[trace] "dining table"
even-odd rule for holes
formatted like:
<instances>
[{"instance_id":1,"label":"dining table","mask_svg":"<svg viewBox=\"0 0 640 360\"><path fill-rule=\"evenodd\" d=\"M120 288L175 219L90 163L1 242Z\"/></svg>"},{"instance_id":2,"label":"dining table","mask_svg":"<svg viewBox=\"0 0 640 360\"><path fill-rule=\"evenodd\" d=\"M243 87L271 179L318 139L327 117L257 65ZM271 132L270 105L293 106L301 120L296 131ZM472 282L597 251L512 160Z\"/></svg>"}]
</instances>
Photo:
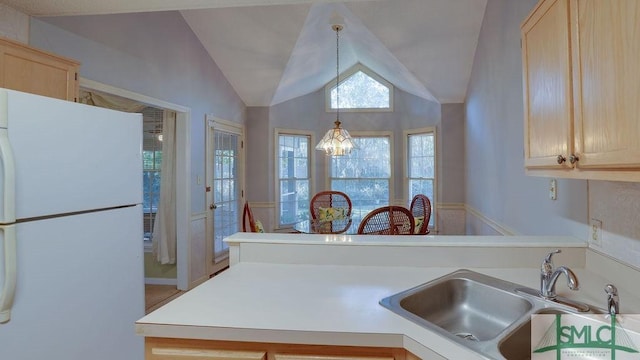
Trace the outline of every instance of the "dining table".
<instances>
[{"instance_id":1,"label":"dining table","mask_svg":"<svg viewBox=\"0 0 640 360\"><path fill-rule=\"evenodd\" d=\"M349 218L336 219L328 221L327 220L311 219L302 220L293 225L293 229L300 233L317 234L357 234L358 228L358 224L354 223L352 217L347 217Z\"/></svg>"}]
</instances>

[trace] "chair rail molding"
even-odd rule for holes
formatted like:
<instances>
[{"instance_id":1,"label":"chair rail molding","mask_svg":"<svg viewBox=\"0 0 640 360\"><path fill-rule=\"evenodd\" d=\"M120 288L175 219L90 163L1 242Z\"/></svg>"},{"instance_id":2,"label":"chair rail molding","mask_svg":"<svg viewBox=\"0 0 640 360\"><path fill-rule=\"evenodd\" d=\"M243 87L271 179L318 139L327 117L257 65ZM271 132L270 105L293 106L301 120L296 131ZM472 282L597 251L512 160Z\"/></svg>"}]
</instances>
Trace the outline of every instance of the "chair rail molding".
<instances>
[{"instance_id":1,"label":"chair rail molding","mask_svg":"<svg viewBox=\"0 0 640 360\"><path fill-rule=\"evenodd\" d=\"M521 235L520 233L510 228L505 225L501 224L486 216L478 210L467 204L464 205L464 206L468 216L472 216L495 231L499 234L504 236L508 236Z\"/></svg>"}]
</instances>

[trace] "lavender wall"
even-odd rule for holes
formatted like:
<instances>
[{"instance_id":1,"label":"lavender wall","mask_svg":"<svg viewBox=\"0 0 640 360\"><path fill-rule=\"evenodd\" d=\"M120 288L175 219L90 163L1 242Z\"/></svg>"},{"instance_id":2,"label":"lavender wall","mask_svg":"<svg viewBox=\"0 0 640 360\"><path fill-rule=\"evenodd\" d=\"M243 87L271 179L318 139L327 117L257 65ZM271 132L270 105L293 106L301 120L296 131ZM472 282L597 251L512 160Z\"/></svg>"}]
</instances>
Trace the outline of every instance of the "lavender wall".
<instances>
[{"instance_id":1,"label":"lavender wall","mask_svg":"<svg viewBox=\"0 0 640 360\"><path fill-rule=\"evenodd\" d=\"M29 37L29 16L6 5L0 3L0 36L24 43L28 43Z\"/></svg>"},{"instance_id":2,"label":"lavender wall","mask_svg":"<svg viewBox=\"0 0 640 360\"><path fill-rule=\"evenodd\" d=\"M587 182L579 180L558 180L558 199L554 201L548 198L549 179L525 176L523 157L524 142L523 127L522 70L519 25L537 2L536 0L489 0L480 34L467 96L465 129L466 157L466 203L488 218L520 234L533 235L573 235L580 238L586 238L587 204Z\"/></svg>"},{"instance_id":3,"label":"lavender wall","mask_svg":"<svg viewBox=\"0 0 640 360\"><path fill-rule=\"evenodd\" d=\"M395 187L392 193L392 200L404 201L403 174L403 130L435 126L439 137L438 149L442 157L448 164L439 167L440 173L439 181L441 189L439 202L464 202L464 195L463 108L462 104L450 104L443 106L395 89L394 112L341 112L340 118L345 128L351 132L366 131L392 131L394 135L394 155ZM290 100L269 108L247 108L247 135L248 147L258 149L252 152L252 159L248 161L247 190L251 200L265 202L274 202L275 198L273 179L264 175L273 172L274 136L275 128L280 128L312 131L315 135L315 141L319 140L335 121L335 113L325 111L324 89ZM321 152L315 152L316 192L326 188L326 158Z\"/></svg>"},{"instance_id":4,"label":"lavender wall","mask_svg":"<svg viewBox=\"0 0 640 360\"><path fill-rule=\"evenodd\" d=\"M465 204L465 152L464 121L465 117L464 108L464 104L442 104L442 121L438 136L440 155L438 166L440 174L439 198L441 203Z\"/></svg>"},{"instance_id":5,"label":"lavender wall","mask_svg":"<svg viewBox=\"0 0 640 360\"><path fill-rule=\"evenodd\" d=\"M548 200L548 187L550 179L524 176L523 153L524 149L521 62L519 27L521 22L536 4L537 0L489 0L487 6L480 35L467 96L465 125L466 161L466 203L488 218L517 233L528 235L571 235L590 241L590 247L640 269L640 227L637 220L640 209L640 183L570 180L558 180L558 201ZM591 242L591 218L602 220L602 238L599 244ZM485 227L487 234L492 231ZM486 233L482 230L475 233Z\"/></svg>"},{"instance_id":6,"label":"lavender wall","mask_svg":"<svg viewBox=\"0 0 640 360\"><path fill-rule=\"evenodd\" d=\"M79 60L82 64L80 75L86 78L191 108L192 114L191 149L192 209L196 213L204 210L204 188L195 182L196 176L204 176L204 115L210 113L219 118L240 122L246 121L247 187L247 199L256 202L273 202L275 198L272 174L274 167L273 135L275 127L315 131L317 141L332 124L336 115L325 111L323 90L282 103L270 108L246 108L193 34L178 12L149 13L31 19L31 41L33 46ZM440 137L439 150L452 166L440 162L440 186L445 190L438 193L440 202L462 202L464 191L462 183L463 155L462 148L461 104L451 104L450 119L442 118L441 106L396 89L395 98L395 111L388 113L342 113L341 120L350 131L363 131L378 130L393 131L396 159L394 166L397 178L393 195L394 200L404 199L402 176L402 131L408 129L435 126ZM325 189L325 157L316 153L316 189Z\"/></svg>"},{"instance_id":7,"label":"lavender wall","mask_svg":"<svg viewBox=\"0 0 640 360\"><path fill-rule=\"evenodd\" d=\"M192 200L192 212L197 213L204 211L204 184L197 184L196 177L205 175L205 127L204 122L205 114L210 113L218 118L238 122L244 122L245 106L216 65L209 56L178 12L155 12L149 13L91 16L60 17L31 20L30 45L81 61L82 77L190 108L191 112L191 174L183 174L191 178Z\"/></svg>"}]
</instances>

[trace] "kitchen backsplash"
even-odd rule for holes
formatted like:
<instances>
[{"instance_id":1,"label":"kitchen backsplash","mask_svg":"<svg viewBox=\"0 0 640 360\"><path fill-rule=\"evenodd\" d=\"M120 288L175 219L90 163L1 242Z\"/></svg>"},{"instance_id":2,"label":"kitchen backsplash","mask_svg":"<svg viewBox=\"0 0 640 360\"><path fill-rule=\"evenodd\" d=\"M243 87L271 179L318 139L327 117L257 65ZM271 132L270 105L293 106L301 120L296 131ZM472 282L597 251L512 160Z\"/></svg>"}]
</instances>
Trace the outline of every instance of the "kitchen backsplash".
<instances>
[{"instance_id":1,"label":"kitchen backsplash","mask_svg":"<svg viewBox=\"0 0 640 360\"><path fill-rule=\"evenodd\" d=\"M640 269L640 183L597 181L589 181L589 223L593 218L602 221L602 234L600 244L589 242L592 248ZM591 227L589 227L589 240L590 236Z\"/></svg>"}]
</instances>

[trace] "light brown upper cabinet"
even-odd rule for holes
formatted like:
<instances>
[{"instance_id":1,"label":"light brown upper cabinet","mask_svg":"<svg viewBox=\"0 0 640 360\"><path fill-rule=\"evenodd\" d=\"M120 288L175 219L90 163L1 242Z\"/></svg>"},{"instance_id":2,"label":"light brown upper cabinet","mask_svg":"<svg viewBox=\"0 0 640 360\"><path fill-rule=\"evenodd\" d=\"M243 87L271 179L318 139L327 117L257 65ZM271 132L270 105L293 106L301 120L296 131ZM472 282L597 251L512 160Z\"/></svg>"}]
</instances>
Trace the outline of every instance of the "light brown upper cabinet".
<instances>
[{"instance_id":1,"label":"light brown upper cabinet","mask_svg":"<svg viewBox=\"0 0 640 360\"><path fill-rule=\"evenodd\" d=\"M541 0L521 25L525 131L525 165L527 174L558 177L629 181L640 181L640 68L638 61L640 53L640 1L634 0Z\"/></svg>"},{"instance_id":2,"label":"light brown upper cabinet","mask_svg":"<svg viewBox=\"0 0 640 360\"><path fill-rule=\"evenodd\" d=\"M0 37L0 87L51 97L71 101L77 101L79 88L78 73L80 64L75 61L33 48L24 44Z\"/></svg>"}]
</instances>

